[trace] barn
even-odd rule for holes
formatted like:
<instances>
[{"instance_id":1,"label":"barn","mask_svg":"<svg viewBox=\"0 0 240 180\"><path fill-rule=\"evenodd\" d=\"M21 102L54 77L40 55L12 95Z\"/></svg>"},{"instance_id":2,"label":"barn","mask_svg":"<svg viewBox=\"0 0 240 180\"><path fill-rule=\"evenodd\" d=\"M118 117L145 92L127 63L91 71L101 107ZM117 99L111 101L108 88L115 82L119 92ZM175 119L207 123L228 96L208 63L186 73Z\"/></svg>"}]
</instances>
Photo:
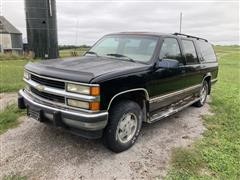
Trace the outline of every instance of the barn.
<instances>
[{"instance_id":1,"label":"barn","mask_svg":"<svg viewBox=\"0 0 240 180\"><path fill-rule=\"evenodd\" d=\"M0 17L0 52L3 53L8 53L6 52L15 53L22 53L23 49L22 34L19 30L10 23L5 17L1 16Z\"/></svg>"}]
</instances>

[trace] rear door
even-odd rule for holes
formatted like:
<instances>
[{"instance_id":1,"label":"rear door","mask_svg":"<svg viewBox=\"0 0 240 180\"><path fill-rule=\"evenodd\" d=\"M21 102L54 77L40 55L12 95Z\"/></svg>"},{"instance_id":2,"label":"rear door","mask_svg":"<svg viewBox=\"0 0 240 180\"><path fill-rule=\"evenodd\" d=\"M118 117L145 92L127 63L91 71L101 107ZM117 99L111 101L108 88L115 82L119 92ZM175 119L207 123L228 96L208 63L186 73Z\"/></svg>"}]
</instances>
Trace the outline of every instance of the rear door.
<instances>
[{"instance_id":1,"label":"rear door","mask_svg":"<svg viewBox=\"0 0 240 180\"><path fill-rule=\"evenodd\" d=\"M185 76L185 83L186 87L190 90L187 92L191 93L194 93L199 92L199 91L203 77L201 70L201 63L200 63L196 48L196 47L193 40L189 39L182 39L181 41L184 55L186 63L185 68L186 73Z\"/></svg>"},{"instance_id":2,"label":"rear door","mask_svg":"<svg viewBox=\"0 0 240 180\"><path fill-rule=\"evenodd\" d=\"M164 107L170 105L175 102L180 101L178 100L182 98L180 93L175 93L179 91L186 87L185 80L185 73L184 58L182 54L178 39L171 37L167 37L163 39L162 45L160 49L158 61L158 63L162 60L166 59L170 59L179 61L179 67L175 68L157 68L152 72L151 76L151 80L149 81L148 90L150 94L151 97L150 102L150 111L154 113L155 112Z\"/></svg>"}]
</instances>

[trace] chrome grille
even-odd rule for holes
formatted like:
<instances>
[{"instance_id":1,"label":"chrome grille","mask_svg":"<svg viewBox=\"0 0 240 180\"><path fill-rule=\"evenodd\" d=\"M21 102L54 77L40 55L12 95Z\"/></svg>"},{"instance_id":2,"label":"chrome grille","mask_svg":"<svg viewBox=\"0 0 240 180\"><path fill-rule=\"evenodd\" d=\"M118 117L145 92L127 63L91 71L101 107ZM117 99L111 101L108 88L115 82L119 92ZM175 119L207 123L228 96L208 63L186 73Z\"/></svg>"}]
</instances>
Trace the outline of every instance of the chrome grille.
<instances>
[{"instance_id":1,"label":"chrome grille","mask_svg":"<svg viewBox=\"0 0 240 180\"><path fill-rule=\"evenodd\" d=\"M31 90L31 92L42 98L44 98L48 100L50 100L54 102L63 103L65 103L65 98L61 96L56 95L47 93L46 92L42 92L32 87L30 88Z\"/></svg>"},{"instance_id":2,"label":"chrome grille","mask_svg":"<svg viewBox=\"0 0 240 180\"><path fill-rule=\"evenodd\" d=\"M65 89L65 83L60 81L53 80L40 77L33 74L31 74L31 80L36 82L42 85L46 85L47 86L56 88L61 89Z\"/></svg>"}]
</instances>

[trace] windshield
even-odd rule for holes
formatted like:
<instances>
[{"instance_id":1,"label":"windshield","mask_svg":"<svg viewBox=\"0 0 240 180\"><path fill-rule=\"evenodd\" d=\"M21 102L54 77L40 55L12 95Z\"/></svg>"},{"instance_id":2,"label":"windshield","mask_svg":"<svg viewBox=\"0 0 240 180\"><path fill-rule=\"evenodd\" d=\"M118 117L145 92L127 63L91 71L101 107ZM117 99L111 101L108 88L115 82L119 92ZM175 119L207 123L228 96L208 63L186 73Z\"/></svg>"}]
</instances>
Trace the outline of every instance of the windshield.
<instances>
[{"instance_id":1,"label":"windshield","mask_svg":"<svg viewBox=\"0 0 240 180\"><path fill-rule=\"evenodd\" d=\"M156 37L147 36L127 35L116 35L112 36L107 36L103 38L91 48L88 54L99 56L112 57L117 58L121 60L137 61L140 62L147 63L152 57L157 44L158 38Z\"/></svg>"}]
</instances>

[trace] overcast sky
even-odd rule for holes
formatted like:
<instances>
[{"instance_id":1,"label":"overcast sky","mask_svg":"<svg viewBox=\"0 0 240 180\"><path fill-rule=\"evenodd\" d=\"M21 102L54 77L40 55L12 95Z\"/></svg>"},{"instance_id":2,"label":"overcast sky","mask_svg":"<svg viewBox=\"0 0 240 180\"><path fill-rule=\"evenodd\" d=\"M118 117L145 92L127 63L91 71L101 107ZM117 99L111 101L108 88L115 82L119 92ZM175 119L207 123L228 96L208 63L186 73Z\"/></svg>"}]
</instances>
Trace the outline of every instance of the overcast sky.
<instances>
[{"instance_id":1,"label":"overcast sky","mask_svg":"<svg viewBox=\"0 0 240 180\"><path fill-rule=\"evenodd\" d=\"M71 44L75 45L86 44L91 45L103 35L114 32L131 31L148 31L168 33L179 32L179 16L181 11L183 14L183 19L182 32L188 34L203 37L215 44L239 44L239 1L228 1L230 0L214 1L207 0L201 1L136 1L128 1L124 0L120 1L101 1L61 0L57 0L57 8L58 28L59 44ZM24 0L0 0L2 3L2 14L9 20L23 33L23 37L26 37L26 32L24 6Z\"/></svg>"}]
</instances>

